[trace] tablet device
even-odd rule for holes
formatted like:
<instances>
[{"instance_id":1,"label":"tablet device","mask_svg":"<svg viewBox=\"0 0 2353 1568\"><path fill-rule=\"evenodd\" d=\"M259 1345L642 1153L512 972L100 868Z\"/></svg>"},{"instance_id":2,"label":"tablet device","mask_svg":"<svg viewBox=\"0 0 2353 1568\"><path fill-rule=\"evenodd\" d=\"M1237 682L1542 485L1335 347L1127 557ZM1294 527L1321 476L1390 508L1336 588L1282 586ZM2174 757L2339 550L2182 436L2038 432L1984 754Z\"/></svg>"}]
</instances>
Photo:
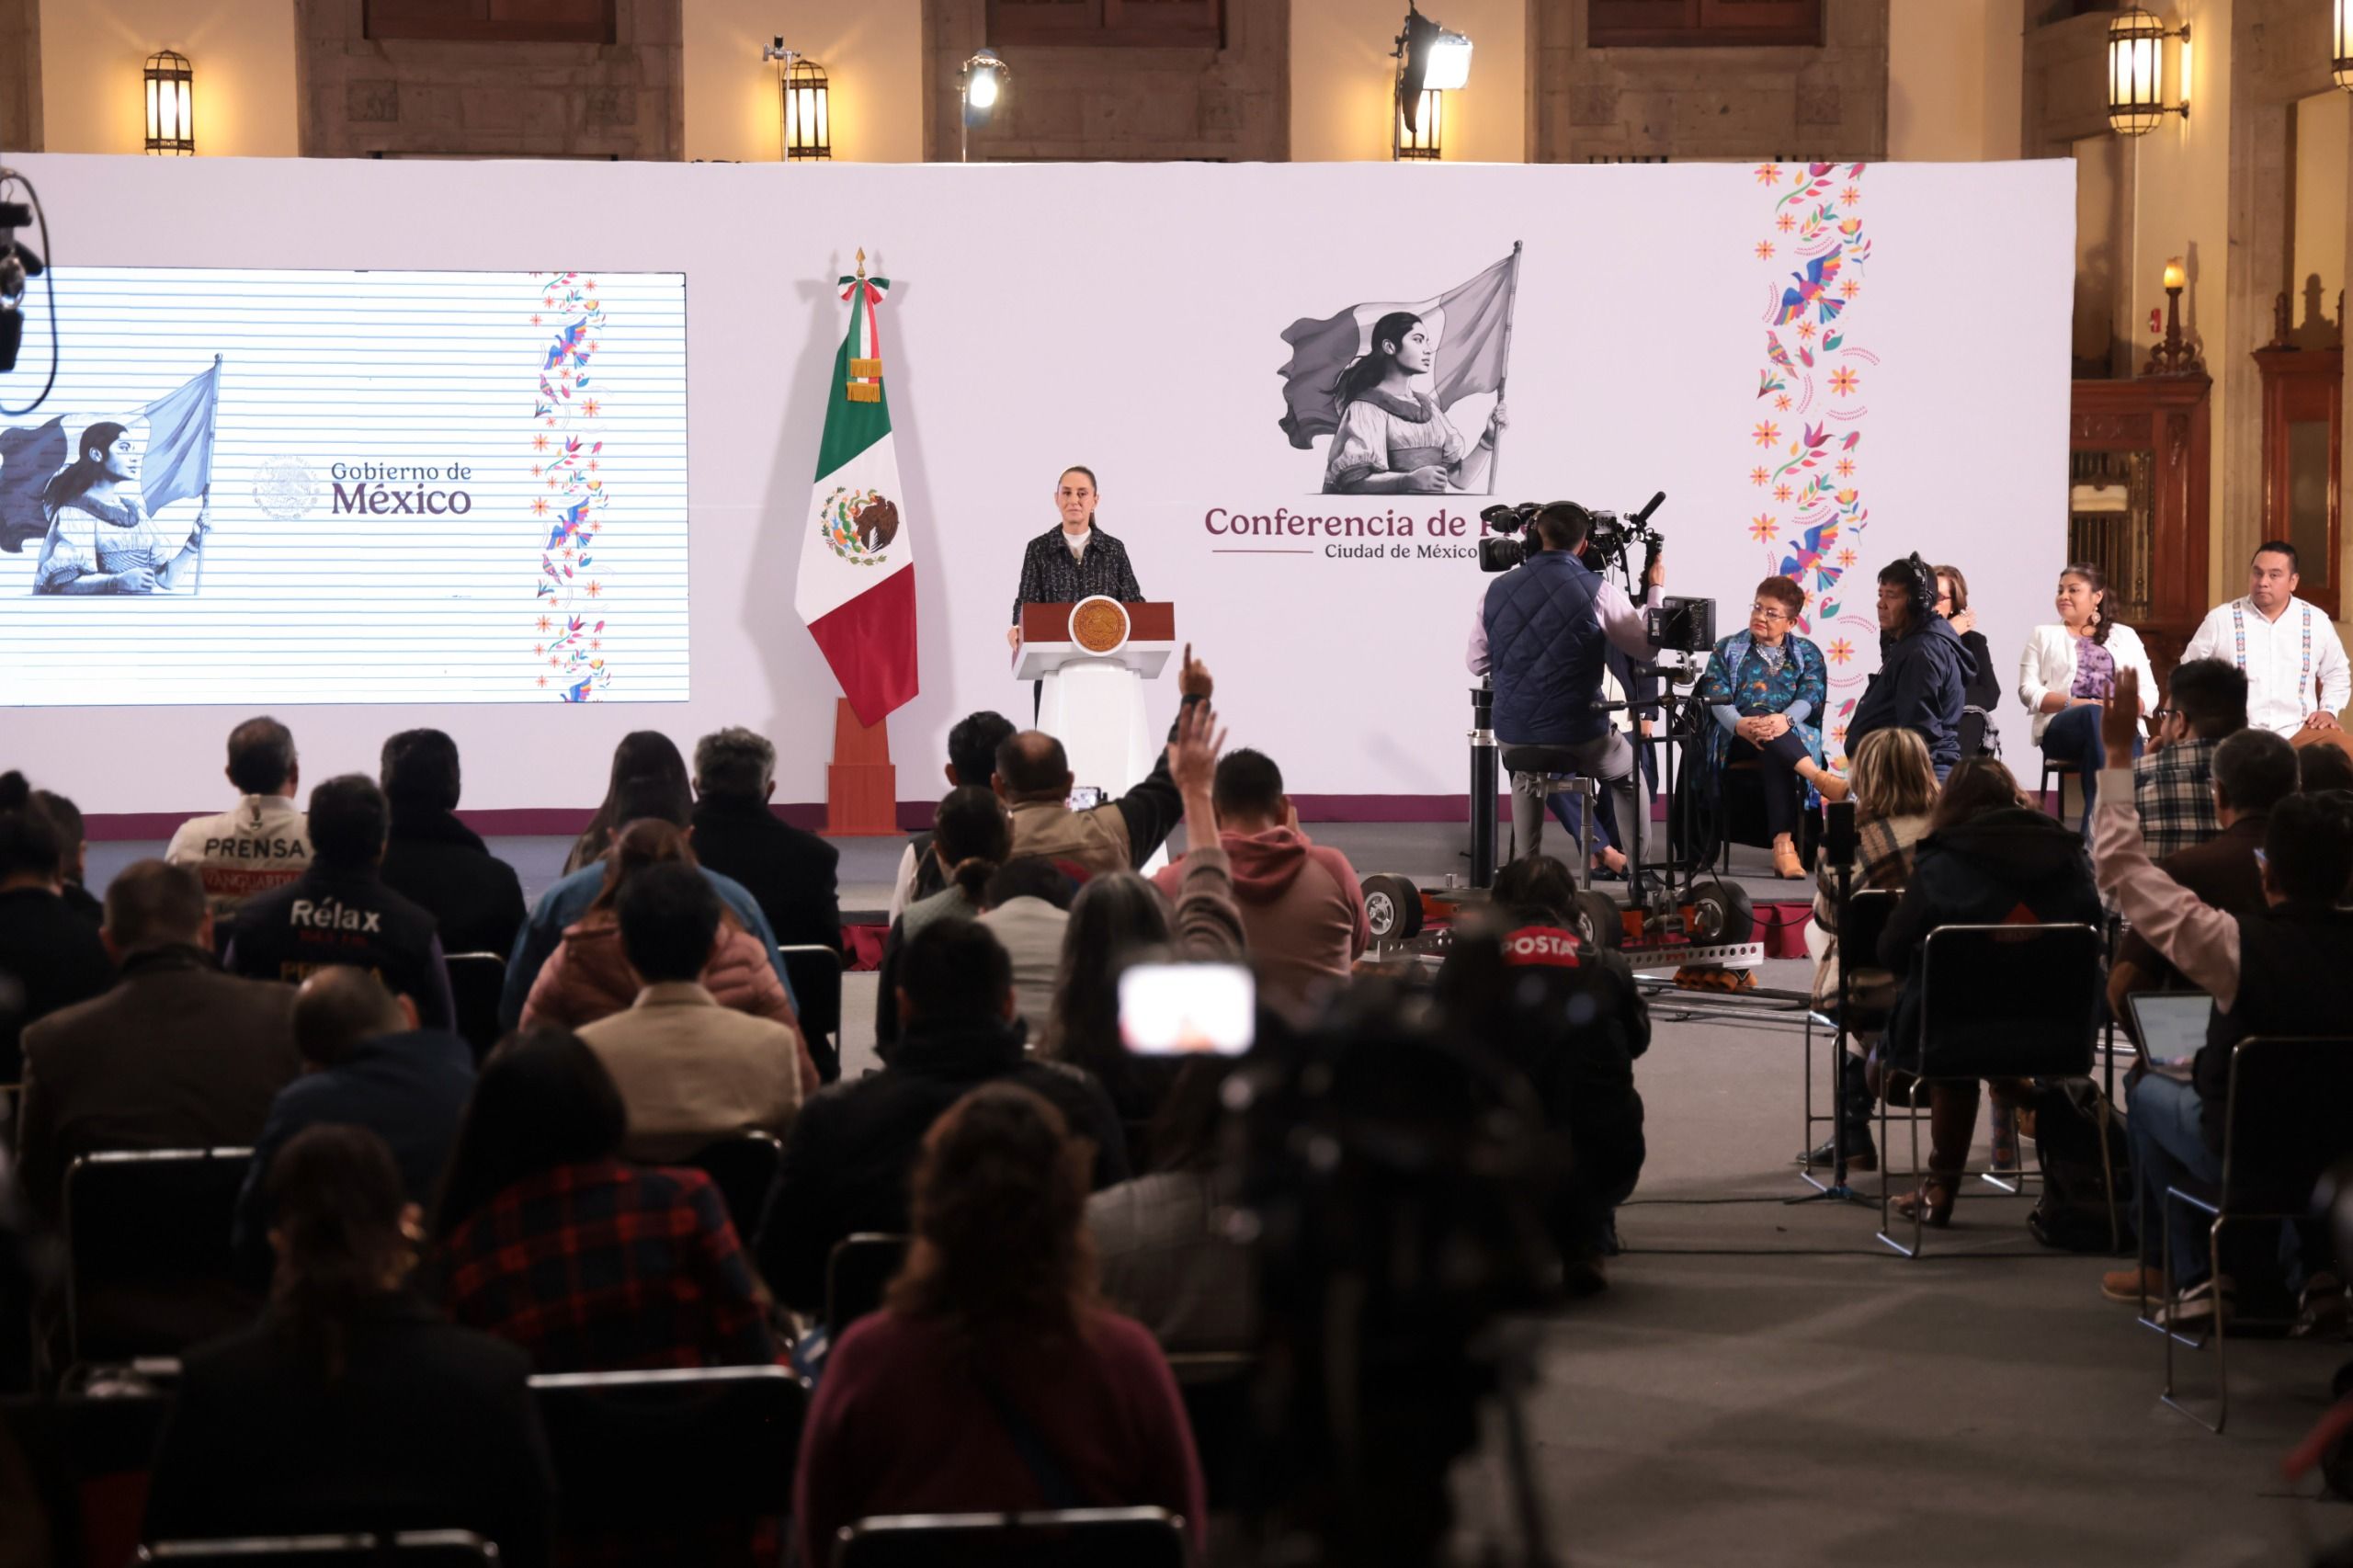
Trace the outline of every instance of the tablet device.
<instances>
[{"instance_id":1,"label":"tablet device","mask_svg":"<svg viewBox=\"0 0 2353 1568\"><path fill-rule=\"evenodd\" d=\"M2143 1059L2154 1069L2185 1069L2206 1042L2212 999L2200 992L2133 993L2127 999Z\"/></svg>"}]
</instances>

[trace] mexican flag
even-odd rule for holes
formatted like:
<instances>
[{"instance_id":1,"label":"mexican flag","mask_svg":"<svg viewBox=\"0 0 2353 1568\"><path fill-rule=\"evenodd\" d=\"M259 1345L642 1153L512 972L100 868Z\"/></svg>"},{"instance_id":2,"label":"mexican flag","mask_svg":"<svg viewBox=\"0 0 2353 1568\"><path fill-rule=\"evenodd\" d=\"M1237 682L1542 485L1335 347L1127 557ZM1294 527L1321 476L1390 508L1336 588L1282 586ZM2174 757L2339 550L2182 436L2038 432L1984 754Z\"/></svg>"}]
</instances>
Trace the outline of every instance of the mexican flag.
<instances>
[{"instance_id":1,"label":"mexican flag","mask_svg":"<svg viewBox=\"0 0 2353 1568\"><path fill-rule=\"evenodd\" d=\"M919 691L913 538L903 527L894 443L884 393L878 310L891 285L886 278L866 277L862 250L857 275L837 279L852 316L834 366L796 585L795 608L813 636L861 724L873 726Z\"/></svg>"}]
</instances>

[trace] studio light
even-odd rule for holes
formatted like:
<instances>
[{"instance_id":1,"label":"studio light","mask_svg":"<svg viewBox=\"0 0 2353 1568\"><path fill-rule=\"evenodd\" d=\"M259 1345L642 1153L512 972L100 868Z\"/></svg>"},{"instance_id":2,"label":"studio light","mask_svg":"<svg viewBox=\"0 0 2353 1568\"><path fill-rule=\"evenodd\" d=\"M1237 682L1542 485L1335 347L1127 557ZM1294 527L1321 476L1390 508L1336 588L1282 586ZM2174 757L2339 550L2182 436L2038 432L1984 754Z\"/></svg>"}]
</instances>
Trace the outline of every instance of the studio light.
<instances>
[{"instance_id":1,"label":"studio light","mask_svg":"<svg viewBox=\"0 0 2353 1568\"><path fill-rule=\"evenodd\" d=\"M764 49L764 59L779 62L779 142L781 156L788 161L831 160L829 78L820 63L785 47L779 37Z\"/></svg>"},{"instance_id":2,"label":"studio light","mask_svg":"<svg viewBox=\"0 0 2353 1568\"><path fill-rule=\"evenodd\" d=\"M150 153L188 155L196 152L192 120L192 70L188 59L166 48L148 58L144 69L145 120L145 148Z\"/></svg>"},{"instance_id":3,"label":"studio light","mask_svg":"<svg viewBox=\"0 0 2353 1568\"><path fill-rule=\"evenodd\" d=\"M2333 76L2336 85L2353 92L2353 0L2332 0Z\"/></svg>"},{"instance_id":4,"label":"studio light","mask_svg":"<svg viewBox=\"0 0 2353 1568\"><path fill-rule=\"evenodd\" d=\"M994 51L984 46L964 62L959 75L959 94L961 109L961 133L960 137L960 161L969 160L969 131L972 127L988 125L1011 80L1008 67Z\"/></svg>"},{"instance_id":5,"label":"studio light","mask_svg":"<svg viewBox=\"0 0 2353 1568\"><path fill-rule=\"evenodd\" d=\"M1401 108L1397 117L1392 147L1394 160L1438 160L1442 154L1443 93L1434 88L1425 88L1419 97L1418 115L1410 119Z\"/></svg>"},{"instance_id":6,"label":"studio light","mask_svg":"<svg viewBox=\"0 0 2353 1568\"><path fill-rule=\"evenodd\" d=\"M2148 11L2134 6L2113 19L2109 25L2108 50L2108 117L2112 130L2124 136L2139 136L2155 128L2168 113L2188 116L2188 28L2170 32ZM2181 102L2165 103L2165 40L2177 37L2182 42Z\"/></svg>"},{"instance_id":7,"label":"studio light","mask_svg":"<svg viewBox=\"0 0 2353 1568\"><path fill-rule=\"evenodd\" d=\"M1429 152L1407 152L1423 140L1422 119L1426 108L1436 113L1439 92L1462 89L1467 84L1472 51L1471 40L1421 15L1411 5L1392 56L1401 62L1395 89L1400 124L1394 150L1398 157L1436 157L1436 132L1432 128Z\"/></svg>"}]
</instances>

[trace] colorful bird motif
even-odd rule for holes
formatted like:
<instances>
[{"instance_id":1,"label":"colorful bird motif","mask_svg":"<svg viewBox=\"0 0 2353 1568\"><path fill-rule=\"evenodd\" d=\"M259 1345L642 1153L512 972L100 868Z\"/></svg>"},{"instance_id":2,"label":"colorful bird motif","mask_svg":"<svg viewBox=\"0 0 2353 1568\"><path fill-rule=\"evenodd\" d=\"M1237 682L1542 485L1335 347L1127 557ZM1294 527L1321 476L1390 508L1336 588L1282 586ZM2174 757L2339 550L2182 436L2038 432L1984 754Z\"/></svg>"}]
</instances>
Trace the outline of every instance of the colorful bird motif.
<instances>
[{"instance_id":1,"label":"colorful bird motif","mask_svg":"<svg viewBox=\"0 0 2353 1568\"><path fill-rule=\"evenodd\" d=\"M1811 307L1817 307L1824 324L1835 318L1845 304L1829 292L1841 266L1841 252L1835 248L1809 262L1804 272L1790 274L1798 286L1785 289L1773 325L1787 324L1804 313Z\"/></svg>"},{"instance_id":2,"label":"colorful bird motif","mask_svg":"<svg viewBox=\"0 0 2353 1568\"><path fill-rule=\"evenodd\" d=\"M1806 529L1791 545L1779 568L1780 574L1802 584L1804 574L1810 571L1816 574L1816 587L1824 590L1836 585L1843 570L1830 562L1829 553L1836 543L1840 519L1833 517Z\"/></svg>"}]
</instances>

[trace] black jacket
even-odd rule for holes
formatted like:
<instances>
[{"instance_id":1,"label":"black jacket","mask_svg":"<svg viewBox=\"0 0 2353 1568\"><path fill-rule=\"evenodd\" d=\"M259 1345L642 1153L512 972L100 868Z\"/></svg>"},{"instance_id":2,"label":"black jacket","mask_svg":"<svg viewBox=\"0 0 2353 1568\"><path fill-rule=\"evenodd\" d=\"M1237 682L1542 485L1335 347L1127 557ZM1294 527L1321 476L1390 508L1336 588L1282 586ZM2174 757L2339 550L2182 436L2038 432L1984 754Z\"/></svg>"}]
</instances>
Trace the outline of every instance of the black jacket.
<instances>
[{"instance_id":1,"label":"black jacket","mask_svg":"<svg viewBox=\"0 0 2353 1568\"><path fill-rule=\"evenodd\" d=\"M1898 639L1882 638L1882 668L1873 675L1849 722L1845 746L1851 756L1863 735L1882 728L1909 728L1920 733L1937 767L1948 769L1961 759L1960 726L1968 685L1977 673L1977 661L1944 617L1931 613L1918 629Z\"/></svg>"},{"instance_id":2,"label":"black jacket","mask_svg":"<svg viewBox=\"0 0 2353 1568\"><path fill-rule=\"evenodd\" d=\"M1121 541L1092 526L1083 560L1074 562L1059 524L1027 543L1011 619L1018 626L1023 605L1030 603L1071 603L1099 595L1126 604L1144 599Z\"/></svg>"},{"instance_id":3,"label":"black jacket","mask_svg":"<svg viewBox=\"0 0 2353 1568\"><path fill-rule=\"evenodd\" d=\"M1038 1092L1061 1108L1074 1134L1090 1139L1096 1146L1094 1186L1098 1189L1128 1178L1123 1131L1102 1085L1075 1068L1029 1058L1018 1028L992 1020L956 1027L912 1023L881 1072L827 1087L804 1103L791 1128L762 1233L760 1261L767 1285L788 1304L807 1312L824 1305L825 1267L832 1245L856 1232L907 1232L910 1222L908 1182L924 1137L937 1118L969 1089L1003 1078Z\"/></svg>"},{"instance_id":4,"label":"black jacket","mask_svg":"<svg viewBox=\"0 0 2353 1568\"><path fill-rule=\"evenodd\" d=\"M503 960L510 951L528 912L515 869L489 853L484 841L449 811L409 807L396 801L392 809L391 832L380 870L384 884L432 915L445 953L494 953Z\"/></svg>"},{"instance_id":5,"label":"black jacket","mask_svg":"<svg viewBox=\"0 0 2353 1568\"><path fill-rule=\"evenodd\" d=\"M818 836L778 819L764 802L739 803L705 799L697 804L693 817L693 849L700 864L742 884L757 903L780 945L821 945L839 950L841 942L837 871L839 850Z\"/></svg>"},{"instance_id":6,"label":"black jacket","mask_svg":"<svg viewBox=\"0 0 2353 1568\"><path fill-rule=\"evenodd\" d=\"M1982 632L1972 630L1961 635L1963 650L1974 663L1973 672L1966 677L1964 687L1965 705L1979 709L1990 715L1998 709L2003 692L2003 681L1992 657L1989 644Z\"/></svg>"},{"instance_id":7,"label":"black jacket","mask_svg":"<svg viewBox=\"0 0 2353 1568\"><path fill-rule=\"evenodd\" d=\"M517 1346L449 1324L404 1292L380 1298L363 1310L348 1339L344 1374L328 1384L273 1319L189 1354L153 1466L142 1532L145 1540L457 1528L496 1540L502 1562L531 1566L548 1559L553 1480L546 1442L528 1382L530 1360Z\"/></svg>"},{"instance_id":8,"label":"black jacket","mask_svg":"<svg viewBox=\"0 0 2353 1568\"><path fill-rule=\"evenodd\" d=\"M37 887L0 892L0 1083L16 1084L22 1077L18 1034L23 1027L63 1007L106 992L114 980L115 966L96 928L74 912L59 895Z\"/></svg>"},{"instance_id":9,"label":"black jacket","mask_svg":"<svg viewBox=\"0 0 2353 1568\"><path fill-rule=\"evenodd\" d=\"M1918 1036L1921 973L1914 960L1929 933L1945 925L2003 924L2027 916L2037 924L2082 923L2099 928L2104 925L2104 911L2083 842L2076 830L2029 807L2011 807L1990 812L1922 839L1908 883L1881 937L1879 962L1904 983L1889 1033L1899 1062L1910 1057Z\"/></svg>"},{"instance_id":10,"label":"black jacket","mask_svg":"<svg viewBox=\"0 0 2353 1568\"><path fill-rule=\"evenodd\" d=\"M386 885L375 869L332 868L316 861L295 882L248 900L236 914L228 948L227 968L248 977L298 983L318 969L345 964L372 970L392 991L413 998L426 1028L451 1028L454 1010L435 917L426 910Z\"/></svg>"},{"instance_id":11,"label":"black jacket","mask_svg":"<svg viewBox=\"0 0 2353 1568\"><path fill-rule=\"evenodd\" d=\"M2235 914L2240 940L2240 983L2230 1012L2212 1011L2205 1042L2193 1062L2193 1079L2200 1102L2200 1131L2208 1147L2219 1156L2223 1148L2231 1058L2236 1043L2252 1037L2342 1036L2347 1011L2353 1011L2353 911L2286 903Z\"/></svg>"}]
</instances>

